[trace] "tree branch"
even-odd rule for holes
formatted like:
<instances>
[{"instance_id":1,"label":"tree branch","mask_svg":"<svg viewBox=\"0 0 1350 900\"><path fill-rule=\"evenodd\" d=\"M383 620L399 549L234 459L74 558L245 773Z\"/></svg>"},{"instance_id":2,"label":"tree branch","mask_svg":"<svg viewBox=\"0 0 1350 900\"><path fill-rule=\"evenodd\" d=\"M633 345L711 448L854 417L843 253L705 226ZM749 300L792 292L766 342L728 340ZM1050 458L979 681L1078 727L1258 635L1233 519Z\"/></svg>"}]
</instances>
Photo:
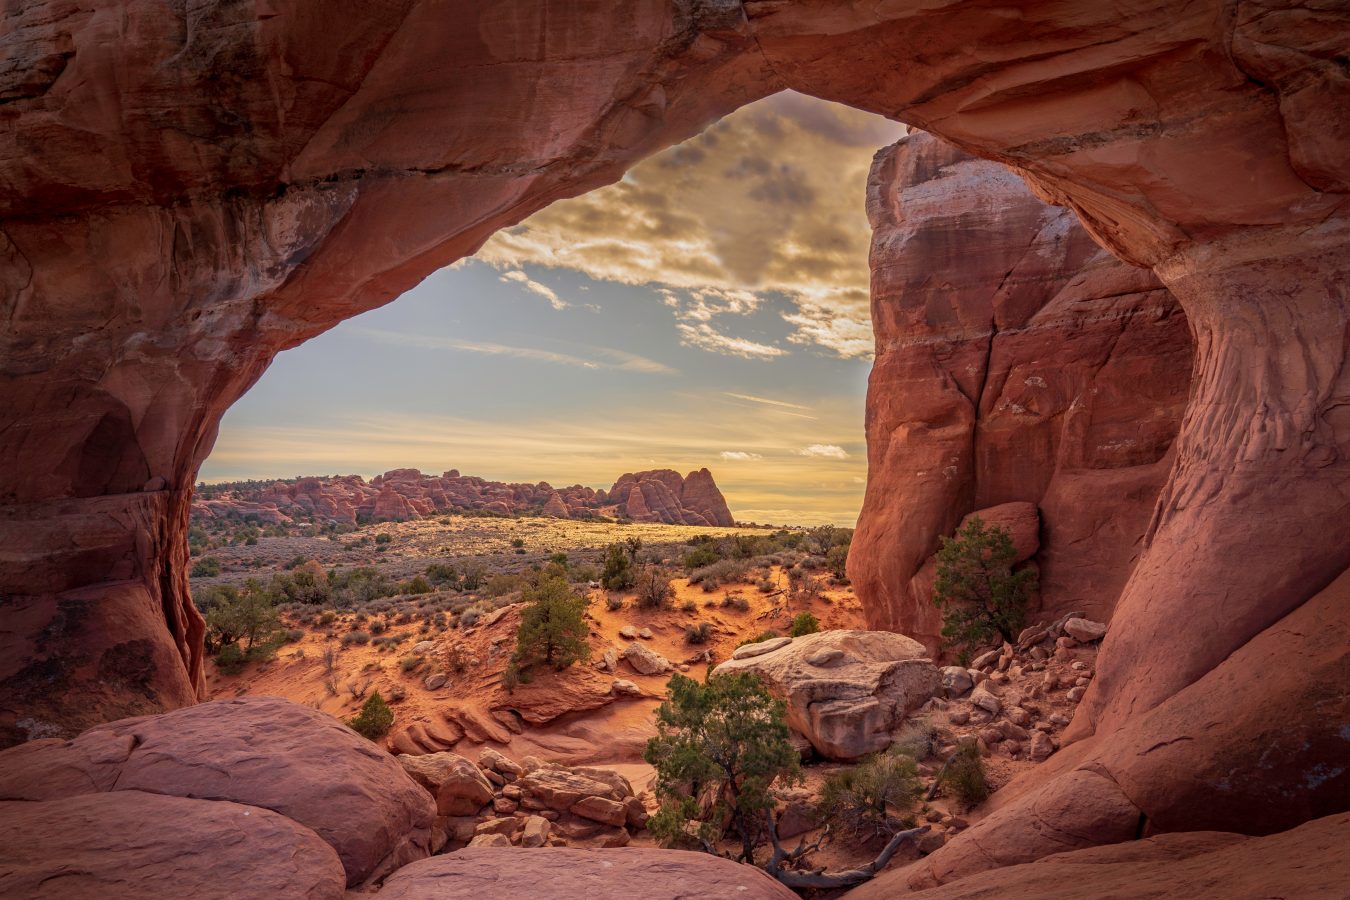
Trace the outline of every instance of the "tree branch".
<instances>
[{"instance_id":1,"label":"tree branch","mask_svg":"<svg viewBox=\"0 0 1350 900\"><path fill-rule=\"evenodd\" d=\"M795 862L806 852L804 840L797 850L790 854L783 849L779 840L772 811L766 811L768 831L773 847L773 854L765 866L766 872L786 886L793 888L805 888L826 890L852 886L869 880L888 863L903 842L927 833L932 829L927 825L896 833L877 857L869 864L853 869L831 873L795 871L783 868L783 863L787 861Z\"/></svg>"}]
</instances>

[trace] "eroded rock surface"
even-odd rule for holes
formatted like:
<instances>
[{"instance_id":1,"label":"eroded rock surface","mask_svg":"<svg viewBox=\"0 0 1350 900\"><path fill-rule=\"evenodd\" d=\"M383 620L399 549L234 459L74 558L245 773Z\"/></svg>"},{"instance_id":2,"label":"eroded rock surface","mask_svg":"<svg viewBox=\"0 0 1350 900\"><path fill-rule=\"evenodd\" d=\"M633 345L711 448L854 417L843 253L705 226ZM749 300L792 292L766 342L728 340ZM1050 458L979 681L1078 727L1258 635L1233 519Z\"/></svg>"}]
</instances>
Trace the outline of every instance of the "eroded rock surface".
<instances>
[{"instance_id":1,"label":"eroded rock surface","mask_svg":"<svg viewBox=\"0 0 1350 900\"><path fill-rule=\"evenodd\" d=\"M515 898L538 894L542 887L549 896L593 898L597 900L628 900L636 895L657 900L697 897L712 900L788 900L797 896L757 868L697 852L639 848L616 850L580 850L564 848L527 849L476 847L406 866L386 881L379 895L387 900L475 900L482 898Z\"/></svg>"},{"instance_id":2,"label":"eroded rock surface","mask_svg":"<svg viewBox=\"0 0 1350 900\"><path fill-rule=\"evenodd\" d=\"M123 720L102 725L68 741L53 739L36 741L0 752L0 799L44 801L93 793L132 791L229 801L273 810L309 828L337 851L351 884L361 883L429 853L435 808L430 799L390 755L326 715L279 698L259 697L206 703L160 715Z\"/></svg>"},{"instance_id":3,"label":"eroded rock surface","mask_svg":"<svg viewBox=\"0 0 1350 900\"><path fill-rule=\"evenodd\" d=\"M320 900L343 897L347 879L335 850L315 833L291 819L266 809L216 800L196 800L131 790L105 794L88 794L36 802L0 801L0 894L10 897L43 898L105 897L292 897Z\"/></svg>"},{"instance_id":4,"label":"eroded rock surface","mask_svg":"<svg viewBox=\"0 0 1350 900\"><path fill-rule=\"evenodd\" d=\"M903 636L887 632L833 630L796 638L768 652L729 660L717 666L715 673L751 672L757 674L770 691L787 702L789 725L808 740L818 753L830 760L851 760L888 747L892 741L892 733L912 711L925 703L940 687L940 676L921 644Z\"/></svg>"}]
</instances>

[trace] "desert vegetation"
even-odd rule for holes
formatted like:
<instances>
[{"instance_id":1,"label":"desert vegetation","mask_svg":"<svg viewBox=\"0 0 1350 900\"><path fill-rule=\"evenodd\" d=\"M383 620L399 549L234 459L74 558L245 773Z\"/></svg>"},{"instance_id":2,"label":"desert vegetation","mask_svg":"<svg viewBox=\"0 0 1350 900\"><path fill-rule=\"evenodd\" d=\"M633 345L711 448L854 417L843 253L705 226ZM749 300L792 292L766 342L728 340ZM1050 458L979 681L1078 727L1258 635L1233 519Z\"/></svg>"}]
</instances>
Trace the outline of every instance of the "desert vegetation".
<instances>
[{"instance_id":1,"label":"desert vegetation","mask_svg":"<svg viewBox=\"0 0 1350 900\"><path fill-rule=\"evenodd\" d=\"M998 526L987 526L975 515L951 538L943 537L937 555L936 579L933 590L933 601L943 612L942 636L949 646L958 649L966 659L974 649L996 637L1013 642L1025 624L1027 599L1036 588L1036 572L1030 567L1014 570L1016 555L1009 530Z\"/></svg>"}]
</instances>

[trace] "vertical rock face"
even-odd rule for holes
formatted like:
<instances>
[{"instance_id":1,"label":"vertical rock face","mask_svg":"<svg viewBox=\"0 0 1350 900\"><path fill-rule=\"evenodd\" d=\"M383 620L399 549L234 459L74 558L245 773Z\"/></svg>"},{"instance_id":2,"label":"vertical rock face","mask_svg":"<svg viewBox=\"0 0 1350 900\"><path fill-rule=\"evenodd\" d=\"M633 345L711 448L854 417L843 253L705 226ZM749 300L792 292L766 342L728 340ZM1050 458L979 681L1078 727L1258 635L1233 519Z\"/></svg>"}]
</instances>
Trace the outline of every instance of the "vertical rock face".
<instances>
[{"instance_id":1,"label":"vertical rock face","mask_svg":"<svg viewBox=\"0 0 1350 900\"><path fill-rule=\"evenodd\" d=\"M731 526L735 521L709 469L703 468L683 477L673 470L665 469L623 474L606 495L606 500L633 521L663 522L669 524Z\"/></svg>"},{"instance_id":2,"label":"vertical rock face","mask_svg":"<svg viewBox=\"0 0 1350 900\"><path fill-rule=\"evenodd\" d=\"M939 535L950 534L971 511L1022 500L1040 507L1041 604L1049 616L1074 607L1106 619L1132 567L1171 461L1170 451L1188 396L1192 357L1188 325L1178 303L1150 272L1127 265L1101 251L1070 211L1045 204L1014 174L924 133L916 133L878 154L868 186L868 210L874 233L871 255L873 318L878 350L868 393L869 483L850 562L850 574L874 624L912 634L936 648L941 618L931 602L932 562Z\"/></svg>"}]
</instances>

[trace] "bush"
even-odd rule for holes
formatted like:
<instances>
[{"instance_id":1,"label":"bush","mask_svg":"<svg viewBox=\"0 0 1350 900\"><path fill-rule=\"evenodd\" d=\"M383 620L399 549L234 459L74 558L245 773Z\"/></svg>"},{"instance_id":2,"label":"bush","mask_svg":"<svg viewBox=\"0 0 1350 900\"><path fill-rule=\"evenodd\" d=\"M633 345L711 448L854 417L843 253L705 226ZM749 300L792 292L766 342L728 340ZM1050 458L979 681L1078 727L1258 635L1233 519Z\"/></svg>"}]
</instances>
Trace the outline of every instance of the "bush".
<instances>
[{"instance_id":1,"label":"bush","mask_svg":"<svg viewBox=\"0 0 1350 900\"><path fill-rule=\"evenodd\" d=\"M1030 567L1017 572L1011 570L1017 555L1008 530L999 526L986 527L976 515L952 538L941 538L932 600L943 612L942 634L947 644L969 650L999 637L1012 643L1024 624L1028 596L1036 587L1036 574Z\"/></svg>"},{"instance_id":2,"label":"bush","mask_svg":"<svg viewBox=\"0 0 1350 900\"><path fill-rule=\"evenodd\" d=\"M221 672L228 675L233 675L241 671L248 661L248 657L244 650L235 643L231 643L221 648L215 657L216 665Z\"/></svg>"},{"instance_id":3,"label":"bush","mask_svg":"<svg viewBox=\"0 0 1350 900\"><path fill-rule=\"evenodd\" d=\"M220 575L223 570L223 566L219 558L213 556L209 556L200 559L195 562L190 572L191 577L212 577Z\"/></svg>"},{"instance_id":4,"label":"bush","mask_svg":"<svg viewBox=\"0 0 1350 900\"><path fill-rule=\"evenodd\" d=\"M606 606L609 611L614 612L620 610L624 607L624 601L620 596L611 595L606 598Z\"/></svg>"},{"instance_id":5,"label":"bush","mask_svg":"<svg viewBox=\"0 0 1350 900\"><path fill-rule=\"evenodd\" d=\"M483 592L486 596L494 598L525 590L531 582L523 575L515 574L492 575L483 588Z\"/></svg>"},{"instance_id":6,"label":"bush","mask_svg":"<svg viewBox=\"0 0 1350 900\"><path fill-rule=\"evenodd\" d=\"M749 601L738 595L732 594L728 594L723 597L720 605L724 608L729 607L741 612L746 612L750 609L750 605Z\"/></svg>"},{"instance_id":7,"label":"bush","mask_svg":"<svg viewBox=\"0 0 1350 900\"><path fill-rule=\"evenodd\" d=\"M705 622L695 625L691 625L685 628L685 639L687 643L694 644L704 644L708 642L712 634L712 627L710 623Z\"/></svg>"},{"instance_id":8,"label":"bush","mask_svg":"<svg viewBox=\"0 0 1350 900\"><path fill-rule=\"evenodd\" d=\"M416 595L426 594L432 592L432 586L424 576L418 575L413 578L403 589L404 593Z\"/></svg>"},{"instance_id":9,"label":"bush","mask_svg":"<svg viewBox=\"0 0 1350 900\"><path fill-rule=\"evenodd\" d=\"M517 635L517 647L510 662L522 671L537 663L544 663L559 671L590 656L590 649L586 641L589 631L584 616L586 604L584 598L574 595L564 577L544 579L538 586L525 592L526 606L522 613Z\"/></svg>"},{"instance_id":10,"label":"bush","mask_svg":"<svg viewBox=\"0 0 1350 900\"><path fill-rule=\"evenodd\" d=\"M301 629L288 629L285 633L285 639L287 642L294 643L298 642L303 639L305 632Z\"/></svg>"},{"instance_id":11,"label":"bush","mask_svg":"<svg viewBox=\"0 0 1350 900\"><path fill-rule=\"evenodd\" d=\"M375 543L378 545L387 545L391 543L393 538L391 534L386 532L381 532L375 536Z\"/></svg>"},{"instance_id":12,"label":"bush","mask_svg":"<svg viewBox=\"0 0 1350 900\"><path fill-rule=\"evenodd\" d=\"M341 642L344 646L352 644L363 645L367 644L371 641L371 636L368 632L359 630L348 632L342 636Z\"/></svg>"},{"instance_id":13,"label":"bush","mask_svg":"<svg viewBox=\"0 0 1350 900\"><path fill-rule=\"evenodd\" d=\"M513 538L510 542L511 547L514 548L519 549L524 547L525 543L524 539L520 538Z\"/></svg>"},{"instance_id":14,"label":"bush","mask_svg":"<svg viewBox=\"0 0 1350 900\"><path fill-rule=\"evenodd\" d=\"M433 585L455 585L458 580L458 574L454 565L434 563L427 566L424 573Z\"/></svg>"},{"instance_id":15,"label":"bush","mask_svg":"<svg viewBox=\"0 0 1350 900\"><path fill-rule=\"evenodd\" d=\"M648 609L657 609L664 608L674 593L670 580L664 571L654 566L645 566L635 579L636 601L639 608Z\"/></svg>"},{"instance_id":16,"label":"bush","mask_svg":"<svg viewBox=\"0 0 1350 900\"><path fill-rule=\"evenodd\" d=\"M740 861L753 862L755 848L765 840L765 814L776 805L771 790L775 783L792 784L801 781L798 751L791 746L785 703L772 697L753 673L741 672L709 676L703 684L676 673L668 682L668 698L656 711L657 736L649 740L642 756L656 771L655 789L662 806L648 823L649 832L665 846L689 846L695 839L705 847L715 844L730 834L739 838L741 845Z\"/></svg>"},{"instance_id":17,"label":"bush","mask_svg":"<svg viewBox=\"0 0 1350 900\"><path fill-rule=\"evenodd\" d=\"M462 611L459 615L458 620L459 626L466 627L470 627L476 624L481 615L481 610L475 606Z\"/></svg>"},{"instance_id":18,"label":"bush","mask_svg":"<svg viewBox=\"0 0 1350 900\"><path fill-rule=\"evenodd\" d=\"M424 663L424 659L421 655L412 654L404 657L400 661L400 670L404 673L409 673L415 670Z\"/></svg>"},{"instance_id":19,"label":"bush","mask_svg":"<svg viewBox=\"0 0 1350 900\"><path fill-rule=\"evenodd\" d=\"M382 635L386 630L387 626L384 621L376 619L377 620L372 620L369 626L369 630L372 635Z\"/></svg>"},{"instance_id":20,"label":"bush","mask_svg":"<svg viewBox=\"0 0 1350 900\"><path fill-rule=\"evenodd\" d=\"M819 619L809 612L802 612L795 616L789 628L789 636L796 637L817 633L820 629Z\"/></svg>"},{"instance_id":21,"label":"bush","mask_svg":"<svg viewBox=\"0 0 1350 900\"><path fill-rule=\"evenodd\" d=\"M825 779L816 805L822 816L856 838L864 840L887 836L910 824L906 816L895 817L890 812L891 807L902 814L907 813L919 795L921 789L916 762L913 758L893 750L871 755L857 766L833 773Z\"/></svg>"},{"instance_id":22,"label":"bush","mask_svg":"<svg viewBox=\"0 0 1350 900\"><path fill-rule=\"evenodd\" d=\"M761 594L768 594L773 592L777 588L773 581L766 578L758 582L757 589Z\"/></svg>"},{"instance_id":23,"label":"bush","mask_svg":"<svg viewBox=\"0 0 1350 900\"><path fill-rule=\"evenodd\" d=\"M960 747L946 766L940 777L942 785L951 791L953 795L968 805L978 804L989 797L989 790L983 758L978 747L974 745Z\"/></svg>"},{"instance_id":24,"label":"bush","mask_svg":"<svg viewBox=\"0 0 1350 900\"><path fill-rule=\"evenodd\" d=\"M826 564L834 576L841 581L847 582L846 567L849 551L849 545L838 545L830 549L826 555Z\"/></svg>"},{"instance_id":25,"label":"bush","mask_svg":"<svg viewBox=\"0 0 1350 900\"><path fill-rule=\"evenodd\" d=\"M608 590L614 591L627 589L633 586L636 575L633 564L636 551L630 552L630 546L626 543L610 544L606 549L604 563L601 575L601 583Z\"/></svg>"},{"instance_id":26,"label":"bush","mask_svg":"<svg viewBox=\"0 0 1350 900\"><path fill-rule=\"evenodd\" d=\"M689 579L691 584L700 584L706 591L711 592L721 585L740 582L744 581L749 569L748 561L736 559L722 559L692 572Z\"/></svg>"},{"instance_id":27,"label":"bush","mask_svg":"<svg viewBox=\"0 0 1350 900\"><path fill-rule=\"evenodd\" d=\"M697 611L697 603L693 600L685 600L681 606L682 610L687 613L693 613Z\"/></svg>"},{"instance_id":28,"label":"bush","mask_svg":"<svg viewBox=\"0 0 1350 900\"><path fill-rule=\"evenodd\" d=\"M394 715L377 690L364 703L358 715L347 723L352 729L368 739L375 740L387 734L394 721Z\"/></svg>"},{"instance_id":29,"label":"bush","mask_svg":"<svg viewBox=\"0 0 1350 900\"><path fill-rule=\"evenodd\" d=\"M243 640L245 653L252 651L257 644L270 642L277 634L281 619L266 592L256 579L248 579L240 589L225 585L216 586L201 593L199 605L206 621L205 641L208 649L220 650Z\"/></svg>"},{"instance_id":30,"label":"bush","mask_svg":"<svg viewBox=\"0 0 1350 900\"><path fill-rule=\"evenodd\" d=\"M329 610L322 613L319 617L319 625L327 625L331 624L336 620L337 616L336 611Z\"/></svg>"}]
</instances>

